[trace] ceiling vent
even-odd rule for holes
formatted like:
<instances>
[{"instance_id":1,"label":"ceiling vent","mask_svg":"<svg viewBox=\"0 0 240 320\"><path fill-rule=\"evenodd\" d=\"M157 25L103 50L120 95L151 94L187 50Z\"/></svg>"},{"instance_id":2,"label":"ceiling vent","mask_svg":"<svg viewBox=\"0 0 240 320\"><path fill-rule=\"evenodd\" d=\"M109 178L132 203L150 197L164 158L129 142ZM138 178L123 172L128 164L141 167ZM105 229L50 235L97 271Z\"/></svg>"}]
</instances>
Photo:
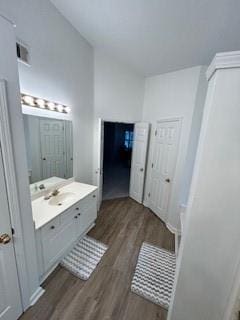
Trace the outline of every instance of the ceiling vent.
<instances>
[{"instance_id":1,"label":"ceiling vent","mask_svg":"<svg viewBox=\"0 0 240 320\"><path fill-rule=\"evenodd\" d=\"M16 44L16 49L18 61L23 62L25 64L30 65L29 58L30 58L29 55L29 51L27 46L23 44L18 41Z\"/></svg>"}]
</instances>

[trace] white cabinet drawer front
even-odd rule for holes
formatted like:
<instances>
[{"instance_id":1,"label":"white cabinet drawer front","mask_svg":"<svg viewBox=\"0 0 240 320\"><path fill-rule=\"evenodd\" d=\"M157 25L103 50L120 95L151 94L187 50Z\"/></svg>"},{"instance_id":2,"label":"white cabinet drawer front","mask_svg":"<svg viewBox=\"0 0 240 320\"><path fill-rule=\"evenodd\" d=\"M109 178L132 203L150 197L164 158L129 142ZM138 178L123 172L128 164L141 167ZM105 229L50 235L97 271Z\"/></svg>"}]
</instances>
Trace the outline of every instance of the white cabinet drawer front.
<instances>
[{"instance_id":1,"label":"white cabinet drawer front","mask_svg":"<svg viewBox=\"0 0 240 320\"><path fill-rule=\"evenodd\" d=\"M44 268L46 272L65 252L71 245L74 242L75 238L75 227L76 223L73 219L68 224L64 225L64 227L59 228L58 232L51 235L42 239L43 248L43 252Z\"/></svg>"},{"instance_id":2,"label":"white cabinet drawer front","mask_svg":"<svg viewBox=\"0 0 240 320\"><path fill-rule=\"evenodd\" d=\"M59 230L60 226L60 217L58 216L41 228L41 233L43 238L46 237L56 234Z\"/></svg>"},{"instance_id":3,"label":"white cabinet drawer front","mask_svg":"<svg viewBox=\"0 0 240 320\"><path fill-rule=\"evenodd\" d=\"M75 205L70 208L60 215L60 221L61 225L68 223L71 221L72 221L73 218L78 215L80 209L79 208L79 204L77 205Z\"/></svg>"},{"instance_id":4,"label":"white cabinet drawer front","mask_svg":"<svg viewBox=\"0 0 240 320\"><path fill-rule=\"evenodd\" d=\"M95 205L97 205L97 194L98 193L94 192L92 193L83 199L79 202L79 208L82 213L84 211L88 208L94 204Z\"/></svg>"}]
</instances>

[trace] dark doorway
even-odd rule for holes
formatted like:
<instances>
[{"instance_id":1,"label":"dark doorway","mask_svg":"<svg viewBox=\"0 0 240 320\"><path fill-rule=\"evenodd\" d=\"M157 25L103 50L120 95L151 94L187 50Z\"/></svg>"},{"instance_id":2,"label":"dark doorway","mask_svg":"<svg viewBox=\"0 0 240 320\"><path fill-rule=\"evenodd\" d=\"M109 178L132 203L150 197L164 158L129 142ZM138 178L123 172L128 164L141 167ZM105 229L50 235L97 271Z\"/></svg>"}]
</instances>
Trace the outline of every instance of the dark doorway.
<instances>
[{"instance_id":1,"label":"dark doorway","mask_svg":"<svg viewBox=\"0 0 240 320\"><path fill-rule=\"evenodd\" d=\"M104 142L103 165L103 200L125 197L129 196L129 187L130 179L131 161L133 140L133 136L134 124L119 123L109 122L104 122Z\"/></svg>"}]
</instances>

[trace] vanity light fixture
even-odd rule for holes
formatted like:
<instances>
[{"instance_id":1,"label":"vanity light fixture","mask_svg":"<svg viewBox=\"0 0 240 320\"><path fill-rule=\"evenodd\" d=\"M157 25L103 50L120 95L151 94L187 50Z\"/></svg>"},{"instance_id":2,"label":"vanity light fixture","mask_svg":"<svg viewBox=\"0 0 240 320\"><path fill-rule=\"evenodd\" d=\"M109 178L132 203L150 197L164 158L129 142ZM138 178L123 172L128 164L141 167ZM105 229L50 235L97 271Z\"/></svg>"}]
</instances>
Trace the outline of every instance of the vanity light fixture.
<instances>
[{"instance_id":1,"label":"vanity light fixture","mask_svg":"<svg viewBox=\"0 0 240 320\"><path fill-rule=\"evenodd\" d=\"M24 94L21 94L21 104L23 105L27 105L27 106L39 108L62 113L69 113L71 112L71 108L60 104L43 99L28 95Z\"/></svg>"}]
</instances>

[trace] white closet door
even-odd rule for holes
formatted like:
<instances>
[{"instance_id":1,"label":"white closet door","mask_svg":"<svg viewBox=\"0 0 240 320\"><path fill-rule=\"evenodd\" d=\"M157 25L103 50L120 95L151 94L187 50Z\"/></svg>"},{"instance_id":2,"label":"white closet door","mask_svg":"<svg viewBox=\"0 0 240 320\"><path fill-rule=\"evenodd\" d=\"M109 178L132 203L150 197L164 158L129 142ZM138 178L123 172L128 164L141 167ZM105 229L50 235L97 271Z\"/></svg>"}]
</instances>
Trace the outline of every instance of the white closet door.
<instances>
[{"instance_id":1,"label":"white closet door","mask_svg":"<svg viewBox=\"0 0 240 320\"><path fill-rule=\"evenodd\" d=\"M48 120L42 119L44 120L40 120L40 138L41 144L42 166L42 178L45 179L54 176L65 178L65 145L64 126L64 122L61 120Z\"/></svg>"},{"instance_id":2,"label":"white closet door","mask_svg":"<svg viewBox=\"0 0 240 320\"><path fill-rule=\"evenodd\" d=\"M20 294L14 250L13 244L10 220L8 204L6 189L5 184L5 176L4 178L2 159L1 148L0 150L0 201L1 205L0 216L0 320L16 320L20 316L22 312L22 308Z\"/></svg>"},{"instance_id":3,"label":"white closet door","mask_svg":"<svg viewBox=\"0 0 240 320\"><path fill-rule=\"evenodd\" d=\"M180 120L173 120L171 121L162 121L157 123L156 131L155 132L153 152L152 168L151 177L151 185L149 197L149 207L165 222L167 217L169 200L170 196L176 163L177 156L180 131Z\"/></svg>"},{"instance_id":4,"label":"white closet door","mask_svg":"<svg viewBox=\"0 0 240 320\"><path fill-rule=\"evenodd\" d=\"M137 201L137 202L142 203L143 197L145 174L146 160L148 144L149 124L147 123L136 123L134 127L134 136L133 147L131 167L130 190L130 197Z\"/></svg>"}]
</instances>

